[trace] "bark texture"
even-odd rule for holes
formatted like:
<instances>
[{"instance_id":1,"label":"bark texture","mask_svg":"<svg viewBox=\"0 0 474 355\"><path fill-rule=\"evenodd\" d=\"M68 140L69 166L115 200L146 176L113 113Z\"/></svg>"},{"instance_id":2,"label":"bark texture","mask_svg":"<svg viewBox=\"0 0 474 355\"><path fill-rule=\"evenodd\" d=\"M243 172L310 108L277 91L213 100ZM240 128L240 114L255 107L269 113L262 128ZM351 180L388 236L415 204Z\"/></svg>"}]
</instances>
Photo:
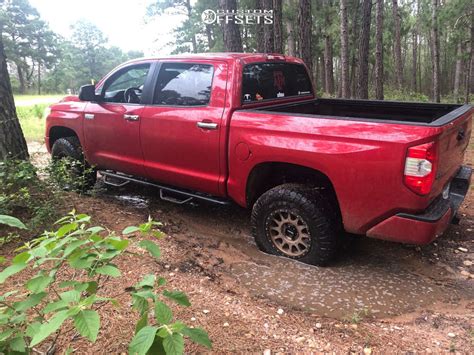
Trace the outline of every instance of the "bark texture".
<instances>
[{"instance_id":1,"label":"bark texture","mask_svg":"<svg viewBox=\"0 0 474 355\"><path fill-rule=\"evenodd\" d=\"M266 24L267 25L263 25L264 31L264 52L267 53L271 53L275 52L274 47L274 30L273 26ZM263 6L264 10L272 10L273 8L273 0L263 0ZM274 20L275 22L275 17Z\"/></svg>"},{"instance_id":2,"label":"bark texture","mask_svg":"<svg viewBox=\"0 0 474 355\"><path fill-rule=\"evenodd\" d=\"M341 22L340 26L341 36L341 96L344 98L349 98L350 96L349 66L349 55L348 32L347 4L347 0L340 0L340 4Z\"/></svg>"},{"instance_id":3,"label":"bark texture","mask_svg":"<svg viewBox=\"0 0 474 355\"><path fill-rule=\"evenodd\" d=\"M273 0L274 20L274 26L273 24L274 32L274 52L279 53L283 53L283 43L282 20L282 0Z\"/></svg>"},{"instance_id":4,"label":"bark texture","mask_svg":"<svg viewBox=\"0 0 474 355\"><path fill-rule=\"evenodd\" d=\"M223 37L224 47L226 52L243 52L242 41L239 28L233 21L229 21L229 23L223 23ZM236 10L237 6L236 0L219 0L219 2L221 9L229 11Z\"/></svg>"},{"instance_id":5,"label":"bark texture","mask_svg":"<svg viewBox=\"0 0 474 355\"><path fill-rule=\"evenodd\" d=\"M455 101L458 102L459 100L459 95L461 84L461 79L463 63L462 58L463 51L462 48L462 44L460 41L457 46L456 61L455 69L454 82L453 92Z\"/></svg>"},{"instance_id":6,"label":"bark texture","mask_svg":"<svg viewBox=\"0 0 474 355\"><path fill-rule=\"evenodd\" d=\"M264 38L264 27L263 22L256 24L256 48L258 53L264 53L265 51ZM255 9L260 10L264 9L263 8L263 0L255 0Z\"/></svg>"},{"instance_id":7,"label":"bark texture","mask_svg":"<svg viewBox=\"0 0 474 355\"><path fill-rule=\"evenodd\" d=\"M440 102L440 61L439 44L438 21L438 8L439 4L438 0L432 0L432 12L431 35L432 39L431 40L432 67L432 87L433 92L432 99L436 102Z\"/></svg>"},{"instance_id":8,"label":"bark texture","mask_svg":"<svg viewBox=\"0 0 474 355\"><path fill-rule=\"evenodd\" d=\"M384 74L383 51L383 10L384 0L377 0L376 7L376 32L375 37L376 41L375 60L375 73L374 77L375 83L375 96L377 100L384 100Z\"/></svg>"},{"instance_id":9,"label":"bark texture","mask_svg":"<svg viewBox=\"0 0 474 355\"><path fill-rule=\"evenodd\" d=\"M28 152L26 142L17 117L7 65L1 35L0 37L0 160L3 160L7 158L19 159L23 160L28 159Z\"/></svg>"},{"instance_id":10,"label":"bark texture","mask_svg":"<svg viewBox=\"0 0 474 355\"><path fill-rule=\"evenodd\" d=\"M299 50L299 55L304 62L312 75L311 41L312 18L311 13L311 0L299 0L298 13L298 24L299 30L298 34Z\"/></svg>"},{"instance_id":11,"label":"bark texture","mask_svg":"<svg viewBox=\"0 0 474 355\"><path fill-rule=\"evenodd\" d=\"M398 90L402 90L403 80L403 69L401 47L401 31L400 16L398 6L398 0L392 0L392 9L394 21L394 34L395 38L394 45L395 67L396 75L396 82Z\"/></svg>"},{"instance_id":12,"label":"bark texture","mask_svg":"<svg viewBox=\"0 0 474 355\"><path fill-rule=\"evenodd\" d=\"M357 75L357 92L356 96L360 99L368 99L368 64L369 50L370 34L371 16L372 4L371 0L363 0L362 8L361 27L359 45L359 63Z\"/></svg>"}]
</instances>

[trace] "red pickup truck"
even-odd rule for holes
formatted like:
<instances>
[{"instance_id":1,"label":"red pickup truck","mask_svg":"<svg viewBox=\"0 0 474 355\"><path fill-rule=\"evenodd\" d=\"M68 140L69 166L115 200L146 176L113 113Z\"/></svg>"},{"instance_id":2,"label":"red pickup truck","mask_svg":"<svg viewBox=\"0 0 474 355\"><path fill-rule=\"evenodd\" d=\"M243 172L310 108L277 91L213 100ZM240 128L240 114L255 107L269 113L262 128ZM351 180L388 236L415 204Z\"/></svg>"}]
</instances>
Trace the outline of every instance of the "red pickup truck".
<instances>
[{"instance_id":1,"label":"red pickup truck","mask_svg":"<svg viewBox=\"0 0 474 355\"><path fill-rule=\"evenodd\" d=\"M300 59L281 55L232 53L210 54L134 60L116 68L96 85L83 86L78 97L67 97L52 107L47 119L46 144L54 159L68 158L81 162L70 172L82 175L85 186L95 183L97 169L108 184L121 185L133 182L157 186L161 198L180 204L196 199L222 204L232 201L252 210L251 222L256 243L265 252L282 255L312 264L327 264L335 254L344 231L392 241L415 244L428 243L443 233L453 219L469 188L472 169L461 165L471 134L473 108L467 105L393 102L360 100L316 99L308 71Z\"/></svg>"}]
</instances>

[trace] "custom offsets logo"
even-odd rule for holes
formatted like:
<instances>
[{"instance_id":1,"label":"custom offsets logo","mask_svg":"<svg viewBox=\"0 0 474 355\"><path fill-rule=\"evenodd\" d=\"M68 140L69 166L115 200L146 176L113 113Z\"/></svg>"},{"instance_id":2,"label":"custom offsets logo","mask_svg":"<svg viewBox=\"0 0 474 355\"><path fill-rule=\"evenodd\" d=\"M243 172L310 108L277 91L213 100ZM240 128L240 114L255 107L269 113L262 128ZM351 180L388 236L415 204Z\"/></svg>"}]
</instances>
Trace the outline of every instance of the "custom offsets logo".
<instances>
[{"instance_id":1,"label":"custom offsets logo","mask_svg":"<svg viewBox=\"0 0 474 355\"><path fill-rule=\"evenodd\" d=\"M206 24L214 24L212 23L223 24L234 23L240 25L270 24L273 24L273 10L217 10L207 9L202 12L201 19Z\"/></svg>"}]
</instances>

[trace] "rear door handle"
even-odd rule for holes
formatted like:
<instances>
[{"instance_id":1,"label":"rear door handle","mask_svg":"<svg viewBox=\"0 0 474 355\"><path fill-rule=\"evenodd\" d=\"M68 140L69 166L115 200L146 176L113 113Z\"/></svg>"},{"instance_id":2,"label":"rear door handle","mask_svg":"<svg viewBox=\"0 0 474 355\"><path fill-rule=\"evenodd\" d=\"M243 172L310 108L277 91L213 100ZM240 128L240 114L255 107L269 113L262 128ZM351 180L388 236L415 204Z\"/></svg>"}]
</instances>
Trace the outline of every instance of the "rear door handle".
<instances>
[{"instance_id":1,"label":"rear door handle","mask_svg":"<svg viewBox=\"0 0 474 355\"><path fill-rule=\"evenodd\" d=\"M84 116L85 119L91 120L95 118L95 115L93 114L86 113Z\"/></svg>"},{"instance_id":2,"label":"rear door handle","mask_svg":"<svg viewBox=\"0 0 474 355\"><path fill-rule=\"evenodd\" d=\"M208 122L200 121L202 122L197 122L197 127L204 129L212 130L216 130L218 126L218 124L216 123Z\"/></svg>"},{"instance_id":3,"label":"rear door handle","mask_svg":"<svg viewBox=\"0 0 474 355\"><path fill-rule=\"evenodd\" d=\"M139 119L139 115L136 115L124 114L124 116L123 116L125 120L132 121L138 121Z\"/></svg>"}]
</instances>

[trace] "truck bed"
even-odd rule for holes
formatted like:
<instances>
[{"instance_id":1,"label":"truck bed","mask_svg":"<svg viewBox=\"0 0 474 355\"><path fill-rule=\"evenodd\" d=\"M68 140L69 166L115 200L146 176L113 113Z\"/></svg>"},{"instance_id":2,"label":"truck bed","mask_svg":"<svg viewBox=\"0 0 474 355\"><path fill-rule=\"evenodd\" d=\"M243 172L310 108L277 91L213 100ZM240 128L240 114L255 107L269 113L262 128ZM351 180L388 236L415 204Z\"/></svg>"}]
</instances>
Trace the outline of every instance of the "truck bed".
<instances>
[{"instance_id":1,"label":"truck bed","mask_svg":"<svg viewBox=\"0 0 474 355\"><path fill-rule=\"evenodd\" d=\"M371 121L380 121L390 123L441 126L455 119L472 107L468 105L444 104L401 102L360 100L328 99L315 99L313 100L281 105L276 105L261 107L256 110L268 111L282 113L308 115L314 117L366 120Z\"/></svg>"}]
</instances>

